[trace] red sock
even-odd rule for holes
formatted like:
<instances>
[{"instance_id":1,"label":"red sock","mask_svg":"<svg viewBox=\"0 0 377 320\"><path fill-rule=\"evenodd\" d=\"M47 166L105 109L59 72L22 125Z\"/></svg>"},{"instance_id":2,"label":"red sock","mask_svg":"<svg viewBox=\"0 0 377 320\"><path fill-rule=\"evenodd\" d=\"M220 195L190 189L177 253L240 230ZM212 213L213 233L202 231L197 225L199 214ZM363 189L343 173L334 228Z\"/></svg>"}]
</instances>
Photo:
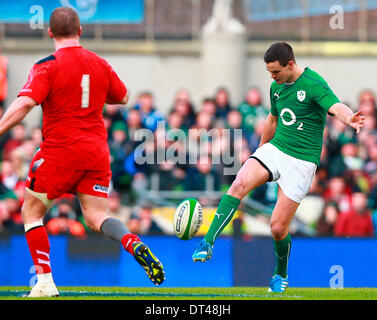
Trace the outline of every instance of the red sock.
<instances>
[{"instance_id":1,"label":"red sock","mask_svg":"<svg viewBox=\"0 0 377 320\"><path fill-rule=\"evenodd\" d=\"M37 274L47 273L51 273L50 256L50 246L48 236L46 230L44 226L41 226L28 230L25 235L27 242L36 270Z\"/></svg>"},{"instance_id":2,"label":"red sock","mask_svg":"<svg viewBox=\"0 0 377 320\"><path fill-rule=\"evenodd\" d=\"M140 241L139 237L137 235L130 233L126 233L128 234L124 235L121 241L122 244L126 251L127 251L133 255L133 251L132 244L136 241Z\"/></svg>"}]
</instances>

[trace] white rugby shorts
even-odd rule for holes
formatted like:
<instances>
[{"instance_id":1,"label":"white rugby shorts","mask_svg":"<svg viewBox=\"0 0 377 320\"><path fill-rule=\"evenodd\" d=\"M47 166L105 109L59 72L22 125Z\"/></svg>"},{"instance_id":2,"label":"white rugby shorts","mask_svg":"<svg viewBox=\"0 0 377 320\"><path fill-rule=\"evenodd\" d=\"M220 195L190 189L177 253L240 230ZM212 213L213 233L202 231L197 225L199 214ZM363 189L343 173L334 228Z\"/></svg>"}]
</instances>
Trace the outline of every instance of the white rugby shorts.
<instances>
[{"instance_id":1,"label":"white rugby shorts","mask_svg":"<svg viewBox=\"0 0 377 320\"><path fill-rule=\"evenodd\" d=\"M314 163L296 158L286 154L270 143L266 143L259 148L249 157L256 159L269 173L269 181L276 181L286 196L295 202L300 203L307 193L309 189L318 166Z\"/></svg>"}]
</instances>

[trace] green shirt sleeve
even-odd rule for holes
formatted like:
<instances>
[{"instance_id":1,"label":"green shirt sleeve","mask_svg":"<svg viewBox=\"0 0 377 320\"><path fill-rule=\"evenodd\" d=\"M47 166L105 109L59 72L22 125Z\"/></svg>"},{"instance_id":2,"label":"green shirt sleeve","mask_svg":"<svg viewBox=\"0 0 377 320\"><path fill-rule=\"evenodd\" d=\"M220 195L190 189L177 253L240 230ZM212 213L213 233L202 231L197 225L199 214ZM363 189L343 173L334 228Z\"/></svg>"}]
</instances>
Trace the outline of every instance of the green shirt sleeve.
<instances>
[{"instance_id":1,"label":"green shirt sleeve","mask_svg":"<svg viewBox=\"0 0 377 320\"><path fill-rule=\"evenodd\" d=\"M338 98L328 86L323 84L317 84L313 89L313 100L322 108L327 112L330 107L336 103L340 102Z\"/></svg>"}]
</instances>

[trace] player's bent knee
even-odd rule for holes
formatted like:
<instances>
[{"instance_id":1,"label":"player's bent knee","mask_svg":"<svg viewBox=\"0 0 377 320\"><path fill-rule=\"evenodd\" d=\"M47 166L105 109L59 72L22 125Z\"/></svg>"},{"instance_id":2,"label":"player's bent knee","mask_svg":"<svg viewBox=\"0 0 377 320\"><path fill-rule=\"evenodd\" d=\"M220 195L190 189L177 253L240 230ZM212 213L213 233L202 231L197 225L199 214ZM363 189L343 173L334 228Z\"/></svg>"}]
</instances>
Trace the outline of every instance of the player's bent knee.
<instances>
[{"instance_id":1,"label":"player's bent knee","mask_svg":"<svg viewBox=\"0 0 377 320\"><path fill-rule=\"evenodd\" d=\"M236 177L236 178L233 182L227 193L228 194L239 199L243 198L249 191L248 189L247 191L247 184L245 180L241 177Z\"/></svg>"},{"instance_id":2,"label":"player's bent knee","mask_svg":"<svg viewBox=\"0 0 377 320\"><path fill-rule=\"evenodd\" d=\"M99 233L101 232L101 228L102 224L109 216L104 212L95 212L97 213L85 214L84 217L85 223L89 229L90 228L93 231Z\"/></svg>"},{"instance_id":3,"label":"player's bent knee","mask_svg":"<svg viewBox=\"0 0 377 320\"><path fill-rule=\"evenodd\" d=\"M84 219L84 220L87 227L93 231L97 233L101 232L100 231L100 228L96 222L95 219L87 218Z\"/></svg>"},{"instance_id":4,"label":"player's bent knee","mask_svg":"<svg viewBox=\"0 0 377 320\"><path fill-rule=\"evenodd\" d=\"M26 188L25 200L21 208L21 217L24 224L33 223L43 218L46 212L54 201L47 198L47 194L43 193L38 193Z\"/></svg>"},{"instance_id":5,"label":"player's bent knee","mask_svg":"<svg viewBox=\"0 0 377 320\"><path fill-rule=\"evenodd\" d=\"M283 240L287 235L288 231L288 226L280 222L276 221L271 221L270 226L272 235L274 239L274 240L279 241Z\"/></svg>"}]
</instances>

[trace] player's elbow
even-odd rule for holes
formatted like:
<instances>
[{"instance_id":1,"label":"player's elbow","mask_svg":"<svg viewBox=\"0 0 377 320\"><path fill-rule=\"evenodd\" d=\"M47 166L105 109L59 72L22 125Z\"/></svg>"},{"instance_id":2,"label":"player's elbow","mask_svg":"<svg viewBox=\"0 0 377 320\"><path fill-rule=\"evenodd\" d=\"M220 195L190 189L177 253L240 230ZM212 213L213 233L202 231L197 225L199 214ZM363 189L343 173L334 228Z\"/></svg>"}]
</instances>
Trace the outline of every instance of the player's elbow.
<instances>
[{"instance_id":1,"label":"player's elbow","mask_svg":"<svg viewBox=\"0 0 377 320\"><path fill-rule=\"evenodd\" d=\"M37 105L37 102L33 99L27 96L21 96L17 98L17 100L18 104L27 111L30 111L33 107Z\"/></svg>"},{"instance_id":2,"label":"player's elbow","mask_svg":"<svg viewBox=\"0 0 377 320\"><path fill-rule=\"evenodd\" d=\"M116 100L114 99L108 98L105 103L108 104L118 104L116 105L120 104L123 105L128 103L129 99L129 96L128 91L125 96L119 101L117 98Z\"/></svg>"},{"instance_id":3,"label":"player's elbow","mask_svg":"<svg viewBox=\"0 0 377 320\"><path fill-rule=\"evenodd\" d=\"M121 104L127 104L129 100L129 96L128 91L127 93L120 103Z\"/></svg>"}]
</instances>

